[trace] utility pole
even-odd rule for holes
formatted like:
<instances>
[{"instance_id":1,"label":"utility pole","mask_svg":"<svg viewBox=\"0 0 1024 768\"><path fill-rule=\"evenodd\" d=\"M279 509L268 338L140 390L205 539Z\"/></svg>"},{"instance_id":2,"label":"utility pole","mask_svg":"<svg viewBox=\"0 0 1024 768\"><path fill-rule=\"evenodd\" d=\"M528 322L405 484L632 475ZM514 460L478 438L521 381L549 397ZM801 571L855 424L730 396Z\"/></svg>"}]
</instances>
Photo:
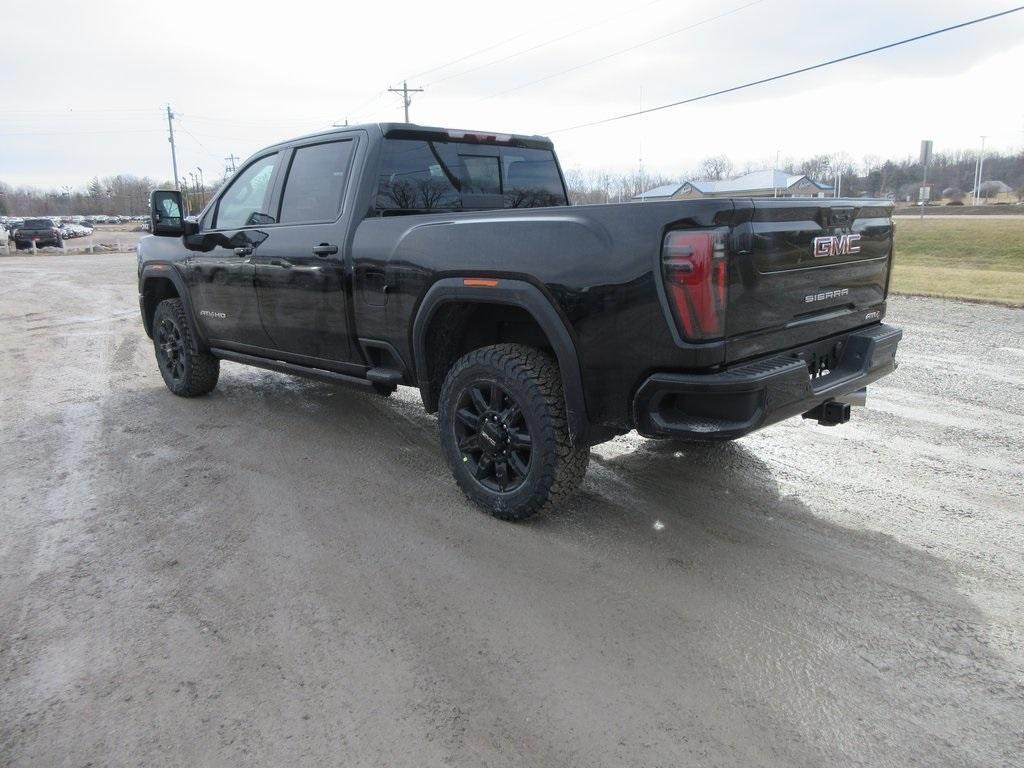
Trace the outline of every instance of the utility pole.
<instances>
[{"instance_id":1,"label":"utility pole","mask_svg":"<svg viewBox=\"0 0 1024 768\"><path fill-rule=\"evenodd\" d=\"M203 173L201 167L197 167L199 182L200 200L199 207L201 210L205 203L205 186L204 182Z\"/></svg>"},{"instance_id":2,"label":"utility pole","mask_svg":"<svg viewBox=\"0 0 1024 768\"><path fill-rule=\"evenodd\" d=\"M402 88L389 88L388 91L393 92L397 94L401 94L404 107L405 122L409 124L409 107L411 103L410 93L423 92L424 89L420 88L409 89L405 80L403 83Z\"/></svg>"},{"instance_id":3,"label":"utility pole","mask_svg":"<svg viewBox=\"0 0 1024 768\"><path fill-rule=\"evenodd\" d=\"M180 188L176 158L176 150L173 129L173 122L174 114L169 103L166 108L169 132L169 141L171 148L174 177L175 189L181 190Z\"/></svg>"},{"instance_id":4,"label":"utility pole","mask_svg":"<svg viewBox=\"0 0 1024 768\"><path fill-rule=\"evenodd\" d=\"M240 159L232 154L225 158L225 175L232 174L236 172L236 161Z\"/></svg>"}]
</instances>

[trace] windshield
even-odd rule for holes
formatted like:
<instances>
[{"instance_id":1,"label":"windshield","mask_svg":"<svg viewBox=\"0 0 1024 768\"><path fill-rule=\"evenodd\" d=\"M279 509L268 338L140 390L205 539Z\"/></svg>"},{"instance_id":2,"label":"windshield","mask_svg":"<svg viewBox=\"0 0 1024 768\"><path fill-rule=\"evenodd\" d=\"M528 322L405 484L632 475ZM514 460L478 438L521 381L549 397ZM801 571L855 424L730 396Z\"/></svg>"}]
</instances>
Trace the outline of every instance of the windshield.
<instances>
[{"instance_id":1,"label":"windshield","mask_svg":"<svg viewBox=\"0 0 1024 768\"><path fill-rule=\"evenodd\" d=\"M390 139L385 141L378 182L376 209L379 214L389 214L527 207L543 207L568 205L563 184L554 153L550 150L419 140Z\"/></svg>"},{"instance_id":2,"label":"windshield","mask_svg":"<svg viewBox=\"0 0 1024 768\"><path fill-rule=\"evenodd\" d=\"M44 229L54 227L53 222L47 219L27 219L22 226L27 229Z\"/></svg>"}]
</instances>

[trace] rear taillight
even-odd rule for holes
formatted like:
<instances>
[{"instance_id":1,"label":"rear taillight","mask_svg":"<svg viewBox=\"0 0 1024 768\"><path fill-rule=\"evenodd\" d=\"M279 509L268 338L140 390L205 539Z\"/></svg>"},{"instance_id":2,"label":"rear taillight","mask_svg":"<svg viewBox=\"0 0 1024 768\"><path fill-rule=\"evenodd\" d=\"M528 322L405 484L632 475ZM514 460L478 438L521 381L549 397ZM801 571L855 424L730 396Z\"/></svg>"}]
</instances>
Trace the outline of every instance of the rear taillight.
<instances>
[{"instance_id":1,"label":"rear taillight","mask_svg":"<svg viewBox=\"0 0 1024 768\"><path fill-rule=\"evenodd\" d=\"M662 250L662 269L670 304L683 335L689 340L707 340L723 337L727 291L725 235L715 232L671 231L665 235Z\"/></svg>"}]
</instances>

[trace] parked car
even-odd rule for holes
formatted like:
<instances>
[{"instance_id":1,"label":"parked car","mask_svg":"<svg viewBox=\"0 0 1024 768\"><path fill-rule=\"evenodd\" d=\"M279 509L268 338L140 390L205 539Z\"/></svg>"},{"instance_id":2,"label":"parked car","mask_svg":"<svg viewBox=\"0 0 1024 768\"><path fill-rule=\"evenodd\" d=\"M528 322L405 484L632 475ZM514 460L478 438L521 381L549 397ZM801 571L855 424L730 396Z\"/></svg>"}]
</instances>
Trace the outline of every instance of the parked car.
<instances>
[{"instance_id":1,"label":"parked car","mask_svg":"<svg viewBox=\"0 0 1024 768\"><path fill-rule=\"evenodd\" d=\"M82 237L92 233L92 229L83 225L71 223L66 223L59 227L63 238L68 239Z\"/></svg>"},{"instance_id":2,"label":"parked car","mask_svg":"<svg viewBox=\"0 0 1024 768\"><path fill-rule=\"evenodd\" d=\"M217 384L221 359L356 386L388 396L400 384L418 387L427 412L437 412L441 447L458 484L470 499L497 517L519 520L556 505L576 490L587 468L591 447L634 429L644 436L699 441L735 439L783 419L803 415L828 426L844 423L868 384L892 372L902 331L883 323L893 247L892 204L882 199L703 199L571 207L551 141L542 137L477 133L403 124L346 127L273 145L248 160L198 217L188 220L181 192L161 189L151 196L153 234L138 246L140 310L162 376L170 391L185 398L209 393Z\"/></svg>"},{"instance_id":3,"label":"parked car","mask_svg":"<svg viewBox=\"0 0 1024 768\"><path fill-rule=\"evenodd\" d=\"M15 230L15 243L16 249L40 248L50 246L63 247L63 240L60 229L48 218L25 219L23 224Z\"/></svg>"}]
</instances>

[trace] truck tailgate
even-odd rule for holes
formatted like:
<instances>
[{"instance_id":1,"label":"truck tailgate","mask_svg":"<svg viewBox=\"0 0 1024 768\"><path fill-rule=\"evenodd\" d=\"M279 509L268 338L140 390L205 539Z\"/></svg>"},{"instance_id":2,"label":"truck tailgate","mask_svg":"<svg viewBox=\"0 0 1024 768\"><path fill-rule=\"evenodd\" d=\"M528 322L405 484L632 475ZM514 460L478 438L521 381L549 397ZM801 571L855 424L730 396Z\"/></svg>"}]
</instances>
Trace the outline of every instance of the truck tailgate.
<instances>
[{"instance_id":1,"label":"truck tailgate","mask_svg":"<svg viewBox=\"0 0 1024 768\"><path fill-rule=\"evenodd\" d=\"M889 277L893 241L892 206L886 202L833 199L754 199L751 204L749 221L736 229L726 322L728 333L726 360L731 361L793 346L881 320Z\"/></svg>"}]
</instances>

